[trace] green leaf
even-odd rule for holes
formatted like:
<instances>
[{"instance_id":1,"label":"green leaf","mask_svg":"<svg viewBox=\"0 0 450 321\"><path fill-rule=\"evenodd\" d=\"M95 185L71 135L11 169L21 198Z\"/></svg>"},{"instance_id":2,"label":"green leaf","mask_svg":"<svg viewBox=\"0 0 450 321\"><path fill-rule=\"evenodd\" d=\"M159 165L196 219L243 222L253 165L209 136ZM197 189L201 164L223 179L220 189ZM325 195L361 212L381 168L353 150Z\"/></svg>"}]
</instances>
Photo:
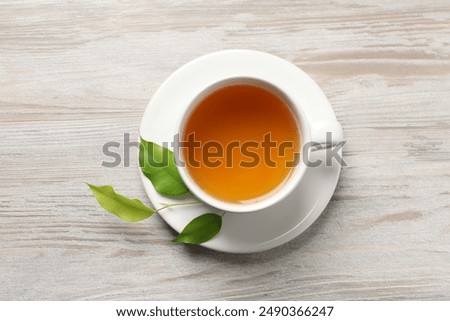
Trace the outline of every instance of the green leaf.
<instances>
[{"instance_id":1,"label":"green leaf","mask_svg":"<svg viewBox=\"0 0 450 321\"><path fill-rule=\"evenodd\" d=\"M139 163L143 173L152 183L155 188L160 194L171 197L185 195L188 191L188 189L184 183L177 169L173 152L155 143L146 141L142 137L139 152Z\"/></svg>"},{"instance_id":2,"label":"green leaf","mask_svg":"<svg viewBox=\"0 0 450 321\"><path fill-rule=\"evenodd\" d=\"M206 213L194 219L190 222L187 225L179 235L171 242L179 243L200 244L208 241L218 234L221 228L222 224L222 217L219 215L211 213Z\"/></svg>"},{"instance_id":3,"label":"green leaf","mask_svg":"<svg viewBox=\"0 0 450 321\"><path fill-rule=\"evenodd\" d=\"M102 207L109 212L128 222L135 222L143 220L151 216L155 211L155 210L145 205L138 199L130 199L122 195L116 193L112 187L108 185L101 186L97 186L87 183L86 184L88 185L99 204Z\"/></svg>"}]
</instances>

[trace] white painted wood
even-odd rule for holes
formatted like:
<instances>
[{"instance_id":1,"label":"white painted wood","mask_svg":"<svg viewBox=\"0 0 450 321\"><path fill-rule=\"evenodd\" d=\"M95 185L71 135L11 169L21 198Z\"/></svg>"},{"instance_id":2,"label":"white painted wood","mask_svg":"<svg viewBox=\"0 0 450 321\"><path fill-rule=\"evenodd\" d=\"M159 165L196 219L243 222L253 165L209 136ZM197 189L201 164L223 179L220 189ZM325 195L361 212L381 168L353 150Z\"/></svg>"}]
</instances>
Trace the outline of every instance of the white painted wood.
<instances>
[{"instance_id":1,"label":"white painted wood","mask_svg":"<svg viewBox=\"0 0 450 321\"><path fill-rule=\"evenodd\" d=\"M450 1L386 1L223 1L219 3L176 1L3 1L0 7L0 299L36 300L41 299L292 299L450 299ZM169 243L174 234L159 217L135 225L124 223L100 209L82 181L114 185L119 192L146 200L132 151L131 168L102 168L102 145L108 141L122 141L124 132L137 137L140 120L148 100L169 74L190 59L209 52L230 48L247 48L270 52L293 62L310 74L327 94L343 127L346 139L345 157L350 167L344 169L336 193L324 214L306 233L280 248L254 255L229 255L189 246L177 246Z\"/></svg>"}]
</instances>

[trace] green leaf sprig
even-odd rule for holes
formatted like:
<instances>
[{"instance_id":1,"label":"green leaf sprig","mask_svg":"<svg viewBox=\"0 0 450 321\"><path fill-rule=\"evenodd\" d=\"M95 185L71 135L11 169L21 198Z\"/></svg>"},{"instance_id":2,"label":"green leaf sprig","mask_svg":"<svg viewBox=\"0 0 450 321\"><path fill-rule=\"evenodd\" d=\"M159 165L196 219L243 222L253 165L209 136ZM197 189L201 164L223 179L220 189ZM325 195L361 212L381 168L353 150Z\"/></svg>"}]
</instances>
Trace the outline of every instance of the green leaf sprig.
<instances>
[{"instance_id":1,"label":"green leaf sprig","mask_svg":"<svg viewBox=\"0 0 450 321\"><path fill-rule=\"evenodd\" d=\"M115 192L112 186L104 185L106 186L97 186L90 184L86 184L88 185L100 206L109 212L128 222L137 222L148 218L155 213L155 210L143 204L140 200L128 198Z\"/></svg>"},{"instance_id":2,"label":"green leaf sprig","mask_svg":"<svg viewBox=\"0 0 450 321\"><path fill-rule=\"evenodd\" d=\"M155 143L147 141L141 138L139 154L139 161L140 167L144 175L151 181L157 192L167 197L178 198L188 194L189 190L183 181L176 166L173 152ZM145 205L139 199L131 199L115 192L112 186L107 185L99 186L87 183L89 187L100 206L109 212L128 222L137 222L148 218L157 212L159 212L169 207L197 204L201 201L169 204L164 204L160 209L154 209ZM222 225L222 216L214 213L206 213L197 217L188 223L180 234L172 241L176 243L200 244L210 240L220 232Z\"/></svg>"},{"instance_id":3,"label":"green leaf sprig","mask_svg":"<svg viewBox=\"0 0 450 321\"><path fill-rule=\"evenodd\" d=\"M157 191L164 196L172 197L185 195L189 191L181 177L176 166L173 152L166 148L152 142L149 142L141 138L141 141L139 153L139 165L144 175L150 180Z\"/></svg>"},{"instance_id":4,"label":"green leaf sprig","mask_svg":"<svg viewBox=\"0 0 450 321\"><path fill-rule=\"evenodd\" d=\"M215 236L220 230L222 225L222 217L216 214L212 213L206 213L192 220L183 230L173 241L175 243L181 243L200 244L209 240Z\"/></svg>"}]
</instances>

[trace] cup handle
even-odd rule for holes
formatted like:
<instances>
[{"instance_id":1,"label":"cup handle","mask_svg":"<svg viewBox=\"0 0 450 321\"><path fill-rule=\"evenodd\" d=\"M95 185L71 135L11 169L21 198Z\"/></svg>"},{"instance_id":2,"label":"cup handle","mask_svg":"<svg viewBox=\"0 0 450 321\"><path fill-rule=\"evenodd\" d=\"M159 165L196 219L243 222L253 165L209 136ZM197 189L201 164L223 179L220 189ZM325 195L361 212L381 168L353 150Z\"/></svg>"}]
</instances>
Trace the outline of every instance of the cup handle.
<instances>
[{"instance_id":1,"label":"cup handle","mask_svg":"<svg viewBox=\"0 0 450 321\"><path fill-rule=\"evenodd\" d=\"M318 149L330 148L335 146L342 142L343 138L343 134L342 127L339 122L317 122L312 124L311 125L311 141L313 142L312 146Z\"/></svg>"}]
</instances>

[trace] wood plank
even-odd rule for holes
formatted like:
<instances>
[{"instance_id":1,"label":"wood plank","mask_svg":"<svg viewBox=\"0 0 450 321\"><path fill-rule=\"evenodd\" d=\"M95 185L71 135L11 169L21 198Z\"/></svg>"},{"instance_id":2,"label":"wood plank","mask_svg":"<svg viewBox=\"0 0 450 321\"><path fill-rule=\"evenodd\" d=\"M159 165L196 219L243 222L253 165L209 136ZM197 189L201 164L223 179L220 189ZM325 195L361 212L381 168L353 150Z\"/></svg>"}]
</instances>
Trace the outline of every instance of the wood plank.
<instances>
[{"instance_id":1,"label":"wood plank","mask_svg":"<svg viewBox=\"0 0 450 321\"><path fill-rule=\"evenodd\" d=\"M426 2L420 0L380 1L224 1L215 4L205 1L192 3L181 1L85 1L73 3L56 1L7 1L0 2L0 264L1 300L74 299L78 300L217 299L307 300L386 299L450 300L450 107L450 2L446 0ZM319 220L300 237L274 250L250 255L230 255L190 246L175 246L169 242L175 233L158 217L138 224L126 224L99 209L83 182L112 184L121 193L147 200L139 178L134 152L129 168L102 168L102 145L109 141L123 141L124 132L137 138L140 120L148 100L162 82L177 68L191 59L206 53L229 48L246 48L270 52L293 62L311 75L327 94L344 129L346 141L344 155L349 167L344 169L333 199Z\"/></svg>"}]
</instances>

